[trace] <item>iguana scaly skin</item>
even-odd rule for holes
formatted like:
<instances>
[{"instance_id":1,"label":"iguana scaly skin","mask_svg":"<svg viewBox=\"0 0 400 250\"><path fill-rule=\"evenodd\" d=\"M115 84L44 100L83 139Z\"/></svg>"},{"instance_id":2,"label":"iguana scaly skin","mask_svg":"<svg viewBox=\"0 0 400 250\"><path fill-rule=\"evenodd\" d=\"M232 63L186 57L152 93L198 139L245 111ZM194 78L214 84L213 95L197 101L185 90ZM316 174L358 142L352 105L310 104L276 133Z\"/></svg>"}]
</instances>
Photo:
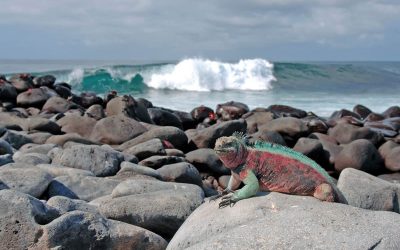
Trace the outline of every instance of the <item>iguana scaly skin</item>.
<instances>
[{"instance_id":1,"label":"iguana scaly skin","mask_svg":"<svg viewBox=\"0 0 400 250\"><path fill-rule=\"evenodd\" d=\"M241 134L235 134L232 136L219 138L216 142L214 150L227 168L231 169L231 177L227 189L222 192L222 194L211 199L215 199L224 195L220 204L221 208L241 200L254 196L258 191L271 191L298 195L313 196L322 201L346 203L348 202L337 188L329 174L314 161L302 154L289 148L276 144L259 141L250 146L247 145L244 138ZM230 195L225 195L237 189L242 182L246 185Z\"/></svg>"}]
</instances>

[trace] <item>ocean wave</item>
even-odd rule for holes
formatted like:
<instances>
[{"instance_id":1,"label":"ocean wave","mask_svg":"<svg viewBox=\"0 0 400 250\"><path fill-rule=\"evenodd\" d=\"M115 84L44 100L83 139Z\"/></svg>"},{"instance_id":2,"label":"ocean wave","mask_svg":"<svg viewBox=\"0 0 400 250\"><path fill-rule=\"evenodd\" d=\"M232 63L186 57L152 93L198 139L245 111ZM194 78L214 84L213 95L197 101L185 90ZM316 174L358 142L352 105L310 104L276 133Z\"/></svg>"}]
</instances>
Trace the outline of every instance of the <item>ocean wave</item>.
<instances>
[{"instance_id":1,"label":"ocean wave","mask_svg":"<svg viewBox=\"0 0 400 250\"><path fill-rule=\"evenodd\" d=\"M84 69L80 68L77 68L73 70L68 74L65 80L67 82L73 86L75 86L81 84L83 80L85 73Z\"/></svg>"},{"instance_id":2,"label":"ocean wave","mask_svg":"<svg viewBox=\"0 0 400 250\"><path fill-rule=\"evenodd\" d=\"M90 67L78 66L73 69L68 69L43 72L30 72L36 75L51 74L56 76L58 82L66 82L72 85L74 92L91 91L101 95L110 90L115 90L122 94L144 93L153 90L170 90L206 92L214 91L245 90L258 90L264 92L275 92L279 90L291 91L294 89L306 91L337 91L337 89L355 90L365 93L372 91L379 86L380 91L392 91L399 87L400 63L306 63L276 62L272 63L263 59L245 59L232 63L203 59L190 58L177 62L129 65L118 65L114 64Z\"/></svg>"},{"instance_id":3,"label":"ocean wave","mask_svg":"<svg viewBox=\"0 0 400 250\"><path fill-rule=\"evenodd\" d=\"M251 59L241 60L237 63L227 63L216 61L197 59L185 59L180 62L162 73L155 73L151 75L150 81L146 82L149 87L157 89L170 89L192 91L209 91L216 90L220 91L229 89L232 90L268 90L272 88L271 82L276 80L273 74L273 64L263 59Z\"/></svg>"}]
</instances>

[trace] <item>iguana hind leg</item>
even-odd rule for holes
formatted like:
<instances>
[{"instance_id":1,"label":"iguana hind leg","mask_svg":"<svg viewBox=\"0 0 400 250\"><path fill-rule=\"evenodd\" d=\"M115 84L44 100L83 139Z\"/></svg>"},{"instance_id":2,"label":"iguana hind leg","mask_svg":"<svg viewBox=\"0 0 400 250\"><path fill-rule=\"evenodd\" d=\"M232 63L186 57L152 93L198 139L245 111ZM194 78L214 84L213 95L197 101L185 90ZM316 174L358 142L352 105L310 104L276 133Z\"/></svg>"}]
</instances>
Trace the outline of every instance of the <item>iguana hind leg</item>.
<instances>
[{"instance_id":1,"label":"iguana hind leg","mask_svg":"<svg viewBox=\"0 0 400 250\"><path fill-rule=\"evenodd\" d=\"M324 183L317 186L313 194L314 197L322 201L334 202L335 200L334 190L332 186L330 184Z\"/></svg>"}]
</instances>

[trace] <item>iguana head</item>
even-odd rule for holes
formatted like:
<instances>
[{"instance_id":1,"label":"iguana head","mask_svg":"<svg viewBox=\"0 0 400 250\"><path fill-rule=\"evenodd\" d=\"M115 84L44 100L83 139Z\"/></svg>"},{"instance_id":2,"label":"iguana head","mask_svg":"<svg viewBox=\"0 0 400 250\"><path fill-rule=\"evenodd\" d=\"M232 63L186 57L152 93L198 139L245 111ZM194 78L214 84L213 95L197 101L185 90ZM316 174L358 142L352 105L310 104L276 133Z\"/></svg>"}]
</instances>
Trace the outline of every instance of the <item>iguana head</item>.
<instances>
[{"instance_id":1,"label":"iguana head","mask_svg":"<svg viewBox=\"0 0 400 250\"><path fill-rule=\"evenodd\" d=\"M224 137L220 137L216 142L214 150L227 168L234 169L245 162L247 155L247 150L245 142L242 138L238 138L240 137L233 135L235 136Z\"/></svg>"}]
</instances>

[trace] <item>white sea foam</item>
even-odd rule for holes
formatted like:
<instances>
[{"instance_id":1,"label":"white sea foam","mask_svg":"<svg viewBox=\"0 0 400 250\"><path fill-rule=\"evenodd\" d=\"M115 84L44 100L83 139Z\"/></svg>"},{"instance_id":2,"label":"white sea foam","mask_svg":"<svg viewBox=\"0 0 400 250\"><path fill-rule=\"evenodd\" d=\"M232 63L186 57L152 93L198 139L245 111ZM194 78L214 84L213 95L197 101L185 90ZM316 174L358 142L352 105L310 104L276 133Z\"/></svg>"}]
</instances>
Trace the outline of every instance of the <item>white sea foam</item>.
<instances>
[{"instance_id":1,"label":"white sea foam","mask_svg":"<svg viewBox=\"0 0 400 250\"><path fill-rule=\"evenodd\" d=\"M73 86L80 85L83 80L85 72L84 69L80 68L77 68L73 70L67 75L67 79L65 81ZM63 78L62 80L64 80Z\"/></svg>"},{"instance_id":2,"label":"white sea foam","mask_svg":"<svg viewBox=\"0 0 400 250\"><path fill-rule=\"evenodd\" d=\"M272 88L271 82L276 80L273 74L273 64L263 59L251 59L241 60L236 63L227 63L216 61L197 59L187 59L180 61L176 66L164 68L164 72L160 72L152 74L149 81L145 81L148 86L157 89L171 89L193 91L204 91L232 89L239 90L268 90Z\"/></svg>"}]
</instances>

